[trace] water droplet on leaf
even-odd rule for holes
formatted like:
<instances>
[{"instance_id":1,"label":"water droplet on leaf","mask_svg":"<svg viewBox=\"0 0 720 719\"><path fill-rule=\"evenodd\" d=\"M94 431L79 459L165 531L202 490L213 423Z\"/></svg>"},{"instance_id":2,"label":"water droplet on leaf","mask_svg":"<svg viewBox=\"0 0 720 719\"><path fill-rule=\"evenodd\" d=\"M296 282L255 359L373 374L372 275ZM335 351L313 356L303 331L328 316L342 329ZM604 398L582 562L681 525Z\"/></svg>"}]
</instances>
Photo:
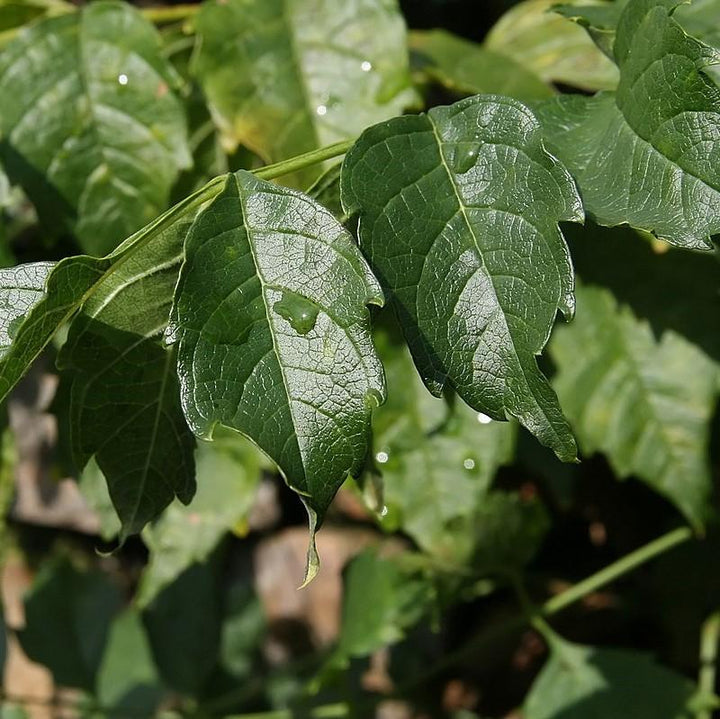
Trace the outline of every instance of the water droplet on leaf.
<instances>
[{"instance_id":1,"label":"water droplet on leaf","mask_svg":"<svg viewBox=\"0 0 720 719\"><path fill-rule=\"evenodd\" d=\"M472 470L475 468L476 464L475 460L471 458L467 458L463 461L463 465L466 470Z\"/></svg>"},{"instance_id":2,"label":"water droplet on leaf","mask_svg":"<svg viewBox=\"0 0 720 719\"><path fill-rule=\"evenodd\" d=\"M372 63L366 60L361 63L361 68L363 72L368 72L373 69L372 68Z\"/></svg>"},{"instance_id":3,"label":"water droplet on leaf","mask_svg":"<svg viewBox=\"0 0 720 719\"><path fill-rule=\"evenodd\" d=\"M283 292L282 298L273 305L273 310L284 319L289 322L292 327L298 334L305 335L314 328L317 318L319 310L315 304L308 300L293 292L287 290Z\"/></svg>"},{"instance_id":4,"label":"water droplet on leaf","mask_svg":"<svg viewBox=\"0 0 720 719\"><path fill-rule=\"evenodd\" d=\"M316 111L317 115L322 116L326 115L327 113L327 106L323 104L317 106Z\"/></svg>"},{"instance_id":5,"label":"water droplet on leaf","mask_svg":"<svg viewBox=\"0 0 720 719\"><path fill-rule=\"evenodd\" d=\"M380 407L383 402L383 398L381 393L377 389L373 388L369 388L366 392L365 397L365 402L367 407L371 410Z\"/></svg>"},{"instance_id":6,"label":"water droplet on leaf","mask_svg":"<svg viewBox=\"0 0 720 719\"><path fill-rule=\"evenodd\" d=\"M128 84L129 80L128 76L126 74L122 73L120 74L119 74L117 79L119 84L124 86Z\"/></svg>"},{"instance_id":7,"label":"water droplet on leaf","mask_svg":"<svg viewBox=\"0 0 720 719\"><path fill-rule=\"evenodd\" d=\"M379 513L380 516L383 517L387 516L388 512L388 507L385 505L383 505L383 506Z\"/></svg>"},{"instance_id":8,"label":"water droplet on leaf","mask_svg":"<svg viewBox=\"0 0 720 719\"><path fill-rule=\"evenodd\" d=\"M492 422L492 418L483 413L478 413L477 417L477 421L482 424L488 424Z\"/></svg>"},{"instance_id":9,"label":"water droplet on leaf","mask_svg":"<svg viewBox=\"0 0 720 719\"><path fill-rule=\"evenodd\" d=\"M452 162L453 168L457 173L464 173L471 169L474 165L477 159L479 151L479 144L473 143L462 143L457 146L454 157Z\"/></svg>"},{"instance_id":10,"label":"water droplet on leaf","mask_svg":"<svg viewBox=\"0 0 720 719\"><path fill-rule=\"evenodd\" d=\"M389 456L388 452L384 451L379 451L375 456L376 461L381 464L385 464L389 460Z\"/></svg>"}]
</instances>

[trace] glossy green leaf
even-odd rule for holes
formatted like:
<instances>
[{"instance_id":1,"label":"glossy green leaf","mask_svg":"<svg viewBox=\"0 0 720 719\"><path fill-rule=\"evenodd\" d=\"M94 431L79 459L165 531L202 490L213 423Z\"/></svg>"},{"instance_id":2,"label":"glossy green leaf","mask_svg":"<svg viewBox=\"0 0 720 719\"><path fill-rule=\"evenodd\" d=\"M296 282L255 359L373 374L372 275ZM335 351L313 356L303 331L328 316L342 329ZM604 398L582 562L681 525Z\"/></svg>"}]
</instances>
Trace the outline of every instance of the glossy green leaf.
<instances>
[{"instance_id":1,"label":"glossy green leaf","mask_svg":"<svg viewBox=\"0 0 720 719\"><path fill-rule=\"evenodd\" d=\"M695 714L690 709L689 704L695 687L688 679L656 663L648 655L628 650L598 648L573 644L557 639L552 648L552 656L534 683L526 699L523 715L525 719L587 719L591 717L619 719L691 719Z\"/></svg>"},{"instance_id":2,"label":"glossy green leaf","mask_svg":"<svg viewBox=\"0 0 720 719\"><path fill-rule=\"evenodd\" d=\"M140 616L135 609L126 609L114 621L111 627L106 648L99 671L96 697L99 705L108 710L109 716L154 716L154 712L163 694Z\"/></svg>"},{"instance_id":3,"label":"glossy green leaf","mask_svg":"<svg viewBox=\"0 0 720 719\"><path fill-rule=\"evenodd\" d=\"M129 3L104 0L87 5L80 11L42 20L18 36L0 55L0 96L14 99L0 108L0 155L10 178L22 185L50 229L56 231L61 220L76 234L85 252L102 255L161 212L167 205L170 189L180 169L190 164L183 108L173 91L174 75L161 55L158 33Z\"/></svg>"},{"instance_id":4,"label":"glossy green leaf","mask_svg":"<svg viewBox=\"0 0 720 719\"><path fill-rule=\"evenodd\" d=\"M559 83L591 91L612 89L617 85L618 72L615 66L595 45L583 30L553 11L557 4L555 0L526 0L512 7L491 29L484 43L488 49L510 58L545 81ZM581 9L599 4L591 1L577 2Z\"/></svg>"},{"instance_id":5,"label":"glossy green leaf","mask_svg":"<svg viewBox=\"0 0 720 719\"><path fill-rule=\"evenodd\" d=\"M697 527L707 518L712 487L708 455L709 427L715 404L718 374L717 365L702 352L671 330L656 338L646 322L639 321L628 307L619 307L607 289L580 286L578 290L577 318L573 326L558 328L549 349L558 370L555 386L586 454L603 451L619 476L636 475L670 500Z\"/></svg>"},{"instance_id":6,"label":"glossy green leaf","mask_svg":"<svg viewBox=\"0 0 720 719\"><path fill-rule=\"evenodd\" d=\"M17 633L23 650L31 659L44 665L51 671L57 684L94 691L96 675L104 649L111 621L120 606L120 593L103 574L96 572L79 572L64 560L56 560L43 565L25 599L25 628Z\"/></svg>"},{"instance_id":7,"label":"glossy green leaf","mask_svg":"<svg viewBox=\"0 0 720 719\"><path fill-rule=\"evenodd\" d=\"M48 276L49 264L45 262L23 265L3 271L0 279L3 283L0 295L5 300L0 307L0 341L4 345L0 359L0 402L4 399L49 342L59 327L73 316L94 284L101 278L112 262L108 260L80 256L67 258L59 262Z\"/></svg>"},{"instance_id":8,"label":"glossy green leaf","mask_svg":"<svg viewBox=\"0 0 720 719\"><path fill-rule=\"evenodd\" d=\"M242 529L249 513L261 475L263 460L256 449L244 438L231 431L216 431L213 443L200 442L196 452L196 470L197 494L188 507L176 501L170 505L155 524L147 528L143 538L150 551L150 561L144 572L136 600L140 606L146 605L167 585L192 564L204 561L228 532Z\"/></svg>"},{"instance_id":9,"label":"glossy green leaf","mask_svg":"<svg viewBox=\"0 0 720 719\"><path fill-rule=\"evenodd\" d=\"M142 616L156 667L165 684L183 694L197 697L217 662L221 633L220 589L218 573L219 557L214 555L207 563L193 565L184 571L175 581L164 588L144 610Z\"/></svg>"},{"instance_id":10,"label":"glossy green leaf","mask_svg":"<svg viewBox=\"0 0 720 719\"><path fill-rule=\"evenodd\" d=\"M357 135L367 126L399 114L416 99L410 84L404 22L394 0L212 0L204 4L195 24L201 42L194 62L194 71L207 96L213 116L222 133L227 149L243 143L268 161L277 161ZM314 168L289 178L296 184L306 186L318 174Z\"/></svg>"},{"instance_id":11,"label":"glossy green leaf","mask_svg":"<svg viewBox=\"0 0 720 719\"><path fill-rule=\"evenodd\" d=\"M507 95L523 100L549 97L552 93L551 88L535 74L509 57L443 30L415 31L410 35L410 46L414 54L414 63L431 79L451 91L461 95L492 93Z\"/></svg>"},{"instance_id":12,"label":"glossy green leaf","mask_svg":"<svg viewBox=\"0 0 720 719\"><path fill-rule=\"evenodd\" d=\"M376 337L388 384L388 401L373 414L373 446L375 465L383 480L385 512L382 526L407 533L423 550L456 563L468 561L473 545L472 537L479 508L483 505L496 470L511 459L516 428L513 424L496 422L459 402L452 406L431 396L426 390L413 368L412 360L406 348L393 342L384 331Z\"/></svg>"},{"instance_id":13,"label":"glossy green leaf","mask_svg":"<svg viewBox=\"0 0 720 719\"><path fill-rule=\"evenodd\" d=\"M58 361L60 368L72 374L70 410L72 445L76 463L82 469L92 456L107 479L111 497L122 523L121 539L138 532L177 496L187 504L195 492L193 451L194 439L187 427L181 409L174 353L162 345L182 256L183 242L190 223L179 221L137 251L98 282L72 324Z\"/></svg>"},{"instance_id":14,"label":"glossy green leaf","mask_svg":"<svg viewBox=\"0 0 720 719\"><path fill-rule=\"evenodd\" d=\"M601 225L627 224L648 231L678 246L701 249L711 246L709 236L720 231L720 88L704 73L707 66L720 60L718 52L686 35L671 13L677 0L645 0L629 3L620 18L613 52L621 73L617 92L592 97L564 96L537 107L550 147L569 168L577 180L586 210Z\"/></svg>"},{"instance_id":15,"label":"glossy green leaf","mask_svg":"<svg viewBox=\"0 0 720 719\"><path fill-rule=\"evenodd\" d=\"M312 516L320 521L334 494L348 474L358 475L366 455L371 408L383 400L383 372L369 336L367 303L382 304L382 293L352 239L330 213L305 195L269 184L243 171L229 177L221 194L197 218L188 235L185 259L178 284L169 336L177 345L183 409L190 426L199 437L210 438L219 423L249 436L276 462L290 486L301 494Z\"/></svg>"},{"instance_id":16,"label":"glossy green leaf","mask_svg":"<svg viewBox=\"0 0 720 719\"><path fill-rule=\"evenodd\" d=\"M514 416L563 459L574 460L577 448L552 388L538 368L536 357L545 345L558 308L571 317L573 310L573 278L569 253L556 223L583 219L580 201L567 170L543 149L539 124L523 105L506 97L476 96L447 107L437 107L422 115L398 118L367 130L345 158L341 187L342 202L348 213L359 213L359 239L362 248L393 305L419 371L430 391L439 396L446 385L456 391L470 406L498 421Z\"/></svg>"}]
</instances>

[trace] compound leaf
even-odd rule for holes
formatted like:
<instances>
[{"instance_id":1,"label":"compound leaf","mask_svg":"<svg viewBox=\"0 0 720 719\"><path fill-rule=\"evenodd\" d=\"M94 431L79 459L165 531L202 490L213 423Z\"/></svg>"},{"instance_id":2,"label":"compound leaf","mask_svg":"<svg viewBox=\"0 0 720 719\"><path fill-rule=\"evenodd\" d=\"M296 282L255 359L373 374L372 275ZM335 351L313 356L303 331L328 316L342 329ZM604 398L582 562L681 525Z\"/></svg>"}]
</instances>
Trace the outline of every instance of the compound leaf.
<instances>
[{"instance_id":1,"label":"compound leaf","mask_svg":"<svg viewBox=\"0 0 720 719\"><path fill-rule=\"evenodd\" d=\"M628 3L619 19L613 54L621 72L617 93L600 94L594 97L562 96L537 107L550 147L575 175L587 212L601 225L612 226L627 223L684 248L710 248L710 236L720 230L720 89L705 73L706 68L720 59L718 52L687 35L671 13L678 0L646 0Z\"/></svg>"},{"instance_id":2,"label":"compound leaf","mask_svg":"<svg viewBox=\"0 0 720 719\"><path fill-rule=\"evenodd\" d=\"M582 209L573 181L563 166L543 149L539 124L528 109L516 101L495 96L478 96L419 115L397 118L366 130L346 157L341 182L341 199L347 212L359 214L359 241L382 285L390 297L418 369L430 391L440 396L445 384L454 389L471 407L501 421L513 415L564 460L574 460L577 448L551 386L539 370L536 357L545 345L558 309L571 317L573 310L573 274L568 252L557 222L582 220Z\"/></svg>"},{"instance_id":3,"label":"compound leaf","mask_svg":"<svg viewBox=\"0 0 720 719\"><path fill-rule=\"evenodd\" d=\"M596 287L578 286L578 320L570 327L559 328L550 345L550 353L558 369L555 386L577 433L583 452L603 451L619 477L635 475L669 499L696 526L701 526L707 517L712 486L708 455L709 427L715 403L718 372L717 365L700 350L671 330L666 331L657 340L648 324L637 319L628 307L619 307L609 291Z\"/></svg>"},{"instance_id":4,"label":"compound leaf","mask_svg":"<svg viewBox=\"0 0 720 719\"><path fill-rule=\"evenodd\" d=\"M212 0L203 4L196 26L201 42L192 67L208 98L211 111L229 149L241 142L268 161L277 161L359 134L365 127L398 114L416 99L410 83L404 21L394 0L313 0ZM295 184L306 186L316 175L315 168L292 176Z\"/></svg>"},{"instance_id":5,"label":"compound leaf","mask_svg":"<svg viewBox=\"0 0 720 719\"><path fill-rule=\"evenodd\" d=\"M85 251L101 255L161 212L167 205L170 189L180 169L190 164L184 110L171 88L175 80L170 67L161 57L159 35L128 2L103 1L87 5L80 11L42 20L21 33L0 55L0 96L14 99L0 108L0 152L7 174L25 189L49 227L55 230L60 218L74 231Z\"/></svg>"},{"instance_id":6,"label":"compound leaf","mask_svg":"<svg viewBox=\"0 0 720 719\"><path fill-rule=\"evenodd\" d=\"M367 449L371 408L382 400L384 391L382 369L369 336L367 303L382 304L382 293L350 236L330 213L307 196L269 184L242 170L227 179L223 191L196 219L186 240L186 256L179 279L168 339L177 342L182 404L189 425L199 437L210 438L219 423L249 436L276 462L290 486L302 495L312 516L320 519L347 474L359 474Z\"/></svg>"}]
</instances>

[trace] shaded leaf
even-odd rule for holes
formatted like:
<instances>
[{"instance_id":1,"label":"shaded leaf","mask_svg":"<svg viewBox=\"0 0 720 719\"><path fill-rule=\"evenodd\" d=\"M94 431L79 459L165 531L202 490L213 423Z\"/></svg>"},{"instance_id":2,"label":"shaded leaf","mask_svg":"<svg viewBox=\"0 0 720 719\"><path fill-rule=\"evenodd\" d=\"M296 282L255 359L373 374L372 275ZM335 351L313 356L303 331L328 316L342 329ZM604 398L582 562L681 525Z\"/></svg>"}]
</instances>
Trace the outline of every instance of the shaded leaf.
<instances>
[{"instance_id":1,"label":"shaded leaf","mask_svg":"<svg viewBox=\"0 0 720 719\"><path fill-rule=\"evenodd\" d=\"M715 50L686 35L671 13L677 0L645 0L628 4L620 19L613 53L621 72L617 93L600 94L594 97L562 96L537 107L550 146L576 177L586 210L599 224L611 226L625 223L650 232L678 246L700 249L710 247L710 236L720 230L720 90L703 71L720 57Z\"/></svg>"},{"instance_id":2,"label":"shaded leaf","mask_svg":"<svg viewBox=\"0 0 720 719\"><path fill-rule=\"evenodd\" d=\"M331 0L214 0L204 3L195 25L201 42L194 60L194 71L206 94L213 115L229 150L241 142L268 161L278 161L336 141L353 137L369 125L401 113L416 98L410 84L404 23L395 0L351 0L341 3ZM294 184L306 186L318 174L315 168L293 175Z\"/></svg>"},{"instance_id":3,"label":"shaded leaf","mask_svg":"<svg viewBox=\"0 0 720 719\"><path fill-rule=\"evenodd\" d=\"M485 44L488 49L509 57L547 82L555 82L591 91L615 88L618 80L617 68L594 44L584 31L553 11L557 4L555 0L526 0L512 7L493 27L488 34ZM599 3L582 1L577 3L582 9Z\"/></svg>"},{"instance_id":4,"label":"shaded leaf","mask_svg":"<svg viewBox=\"0 0 720 719\"><path fill-rule=\"evenodd\" d=\"M148 642L139 614L133 609L127 609L113 621L98 677L97 700L100 706L108 709L111 716L118 714L125 716L153 716L163 694L152 658Z\"/></svg>"},{"instance_id":5,"label":"shaded leaf","mask_svg":"<svg viewBox=\"0 0 720 719\"><path fill-rule=\"evenodd\" d=\"M23 186L49 228L55 232L62 220L75 232L84 250L97 255L107 253L120 241L156 216L167 204L171 186L179 170L190 163L182 105L171 89L174 82L172 71L160 54L159 38L153 27L127 2L106 1L89 4L80 11L46 19L35 24L5 47L0 59L0 96L14 99L3 104L0 114L1 155L9 177Z\"/></svg>"},{"instance_id":6,"label":"shaded leaf","mask_svg":"<svg viewBox=\"0 0 720 719\"><path fill-rule=\"evenodd\" d=\"M230 586L225 598L225 613L222 626L220 661L222 668L236 680L249 678L253 672L254 664L259 658L260 652L267 629L267 622L263 606L250 584L243 578Z\"/></svg>"},{"instance_id":7,"label":"shaded leaf","mask_svg":"<svg viewBox=\"0 0 720 719\"><path fill-rule=\"evenodd\" d=\"M78 485L83 498L98 518L100 525L100 535L104 540L109 542L118 535L121 529L121 523L110 496L107 481L95 460L91 458L78 478Z\"/></svg>"},{"instance_id":8,"label":"shaded leaf","mask_svg":"<svg viewBox=\"0 0 720 719\"><path fill-rule=\"evenodd\" d=\"M415 625L428 611L433 599L432 585L419 575L404 569L398 560L378 555L376 550L370 549L363 552L354 558L345 570L345 576L340 634L334 660L338 665L345 665L350 658L367 656L379 649L397 642L404 637L405 631Z\"/></svg>"},{"instance_id":9,"label":"shaded leaf","mask_svg":"<svg viewBox=\"0 0 720 719\"><path fill-rule=\"evenodd\" d=\"M177 496L187 504L195 492L193 452L194 440L185 423L180 403L174 353L162 345L182 256L183 241L189 225L179 220L97 282L71 326L58 360L59 367L71 374L70 430L75 461L82 469L93 456L107 480L111 497L122 523L121 539L138 532Z\"/></svg>"},{"instance_id":10,"label":"shaded leaf","mask_svg":"<svg viewBox=\"0 0 720 719\"><path fill-rule=\"evenodd\" d=\"M341 184L342 202L348 212L359 214L359 242L392 302L419 371L430 391L439 396L446 385L454 390L472 407L499 421L514 416L563 459L574 460L576 450L572 434L549 384L538 368L536 358L545 344L558 308L571 317L573 310L573 276L568 251L557 225L560 220L581 220L581 205L569 173L543 149L539 124L523 105L506 97L478 96L416 116L401 117L366 130L345 159ZM385 171L392 162L393 173Z\"/></svg>"},{"instance_id":11,"label":"shaded leaf","mask_svg":"<svg viewBox=\"0 0 720 719\"><path fill-rule=\"evenodd\" d=\"M229 177L221 194L197 218L186 241L186 257L178 283L169 336L177 344L183 408L189 424L198 437L211 438L216 424L223 424L252 438L278 465L290 486L301 494L311 513L320 519L347 474L359 474L367 449L371 408L380 402L384 392L382 370L370 339L366 303L382 304L382 293L351 238L330 213L305 195L268 184L243 171Z\"/></svg>"},{"instance_id":12,"label":"shaded leaf","mask_svg":"<svg viewBox=\"0 0 720 719\"><path fill-rule=\"evenodd\" d=\"M215 555L208 562L194 565L184 571L175 581L164 588L144 610L142 616L156 666L164 682L177 691L192 696L198 695L216 664L220 645L221 628L220 595L218 572L219 557Z\"/></svg>"},{"instance_id":13,"label":"shaded leaf","mask_svg":"<svg viewBox=\"0 0 720 719\"><path fill-rule=\"evenodd\" d=\"M263 461L258 452L246 439L230 431L216 431L213 443L200 443L196 451L196 471L197 493L188 507L176 501L169 506L155 524L147 528L143 538L150 551L150 560L144 572L136 600L140 606L145 606L168 584L192 564L205 561L224 536L230 531L242 529L255 497L255 491L260 480Z\"/></svg>"},{"instance_id":14,"label":"shaded leaf","mask_svg":"<svg viewBox=\"0 0 720 719\"><path fill-rule=\"evenodd\" d=\"M490 485L498 468L512 459L515 425L498 423L458 402L453 407L429 395L413 368L412 360L406 348L392 342L387 332L375 336L388 382L388 400L373 415L373 440L375 464L383 479L385 512L382 524L388 529L405 531L424 550L452 562L465 563L471 554L478 510L485 503Z\"/></svg>"},{"instance_id":15,"label":"shaded leaf","mask_svg":"<svg viewBox=\"0 0 720 719\"><path fill-rule=\"evenodd\" d=\"M458 94L470 95L484 93L494 93L512 96L522 100L550 97L552 90L535 74L509 57L443 30L413 31L410 36L410 46L415 55L414 59L424 73L437 83Z\"/></svg>"},{"instance_id":16,"label":"shaded leaf","mask_svg":"<svg viewBox=\"0 0 720 719\"><path fill-rule=\"evenodd\" d=\"M25 628L17 633L22 649L31 659L44 665L51 671L57 684L94 691L96 677L112 618L119 609L121 600L118 590L100 572L78 572L65 559L44 563L24 601Z\"/></svg>"},{"instance_id":17,"label":"shaded leaf","mask_svg":"<svg viewBox=\"0 0 720 719\"><path fill-rule=\"evenodd\" d=\"M693 694L693 684L683 676L657 664L647 655L629 650L607 649L579 645L557 640L553 647L552 656L537 678L526 699L523 715L526 719L587 719L592 716L619 719L690 719L694 714L688 706Z\"/></svg>"},{"instance_id":18,"label":"shaded leaf","mask_svg":"<svg viewBox=\"0 0 720 719\"><path fill-rule=\"evenodd\" d=\"M701 526L707 517L712 486L708 456L709 426L715 404L718 373L717 366L700 351L673 331L667 331L656 339L647 323L638 320L628 307L619 307L608 290L581 286L578 290L578 316L573 326L559 328L550 346L550 353L558 369L555 386L577 433L583 452L589 454L598 451L605 453L616 473L622 477L636 475L675 504L695 526Z\"/></svg>"}]
</instances>

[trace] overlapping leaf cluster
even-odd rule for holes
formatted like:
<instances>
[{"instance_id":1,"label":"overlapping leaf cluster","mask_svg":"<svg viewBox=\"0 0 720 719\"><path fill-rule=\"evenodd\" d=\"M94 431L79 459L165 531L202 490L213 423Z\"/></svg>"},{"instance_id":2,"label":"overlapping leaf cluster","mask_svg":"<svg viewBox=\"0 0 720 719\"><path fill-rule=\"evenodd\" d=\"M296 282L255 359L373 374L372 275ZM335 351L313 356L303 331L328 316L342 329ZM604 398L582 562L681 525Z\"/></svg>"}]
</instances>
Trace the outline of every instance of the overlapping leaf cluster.
<instances>
[{"instance_id":1,"label":"overlapping leaf cluster","mask_svg":"<svg viewBox=\"0 0 720 719\"><path fill-rule=\"evenodd\" d=\"M393 1L207 0L191 24L191 58L128 3L102 0L77 11L49 10L0 49L0 96L17 98L0 106L0 161L11 185L21 188L49 233L72 237L86 254L0 269L0 393L4 399L59 332L67 329L57 359L68 407L71 453L88 496L117 510L119 540L144 530L153 558L140 590L148 627L161 626L167 589L188 577L248 512L267 455L309 511L312 539L339 487L352 476L373 499L382 527L407 533L428 561L468 567L481 574L513 574L532 556L548 524L541 503L491 486L499 468L514 461L518 424L566 462L603 452L618 477L636 476L671 502L699 530L714 516L709 444L718 386L717 265L709 250L720 225L720 89L711 68L720 58L707 17L719 17L711 1L678 11L676 0L633 0L611 4L581 3L550 15L547 0L527 0L500 22L481 47L444 32L407 32ZM352 593L373 584L387 616L349 623L337 649L343 662L400 637L409 622L396 611L410 603L420 618L437 598L419 569L370 554L360 558L348 577L347 615L363 603ZM526 701L528 718L598 712L595 688L632 664L649 683L665 673L642 658L555 642L555 654ZM72 684L95 691L100 647L91 647L72 661ZM671 674L664 705L681 717L690 692ZM429 87L465 98L415 114ZM202 679L171 663L164 681L182 690ZM62 568L49 591L93 593ZM574 671L577 697L547 702ZM41 638L27 633L28 653L49 664ZM175 187L200 187L168 210ZM348 151L343 162L321 174L323 162ZM396 322L373 321L386 303ZM127 615L129 637L140 632L138 617ZM548 343L555 376L539 358ZM313 544L306 579L318 571ZM559 311L570 323L551 334ZM586 92L558 94L559 83ZM226 487L213 481L240 471ZM553 61L554 41L565 55ZM591 29L588 37L568 16Z\"/></svg>"}]
</instances>

